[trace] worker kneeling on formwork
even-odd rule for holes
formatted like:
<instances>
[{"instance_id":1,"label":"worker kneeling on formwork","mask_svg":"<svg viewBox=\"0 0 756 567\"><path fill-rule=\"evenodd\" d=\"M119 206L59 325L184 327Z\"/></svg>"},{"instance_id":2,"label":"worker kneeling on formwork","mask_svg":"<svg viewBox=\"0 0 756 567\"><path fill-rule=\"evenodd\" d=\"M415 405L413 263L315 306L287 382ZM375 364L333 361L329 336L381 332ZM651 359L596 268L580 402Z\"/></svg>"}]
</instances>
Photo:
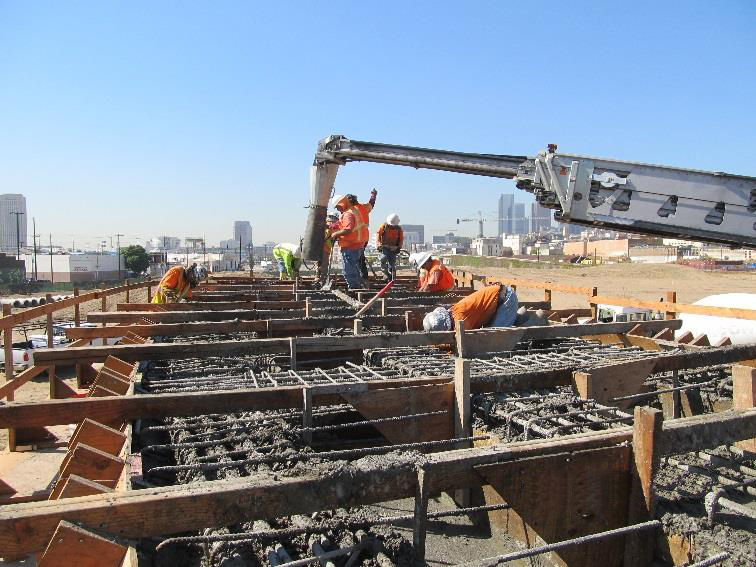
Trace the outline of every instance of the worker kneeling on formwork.
<instances>
[{"instance_id":1,"label":"worker kneeling on formwork","mask_svg":"<svg viewBox=\"0 0 756 567\"><path fill-rule=\"evenodd\" d=\"M181 266L175 266L169 269L160 281L156 292L152 299L151 303L156 304L175 303L179 302L183 299L192 299L192 289L196 287L198 283L198 277L195 263L188 268Z\"/></svg>"},{"instance_id":2,"label":"worker kneeling on formwork","mask_svg":"<svg viewBox=\"0 0 756 567\"><path fill-rule=\"evenodd\" d=\"M411 255L410 262L415 265L418 271L424 270L424 275L420 275L418 291L423 292L444 292L452 289L455 284L454 278L450 271L442 264L440 260L432 258L431 252L422 252Z\"/></svg>"},{"instance_id":3,"label":"worker kneeling on formwork","mask_svg":"<svg viewBox=\"0 0 756 567\"><path fill-rule=\"evenodd\" d=\"M285 273L290 280L298 277L302 261L301 258L301 251L297 245L290 243L280 243L273 248L273 256L277 261L279 273L279 280L285 279Z\"/></svg>"},{"instance_id":4,"label":"worker kneeling on formwork","mask_svg":"<svg viewBox=\"0 0 756 567\"><path fill-rule=\"evenodd\" d=\"M423 324L424 331L437 331L452 330L456 321L464 321L466 330L488 327L506 327L513 326L517 317L518 303L517 295L513 289L503 284L492 284L474 292L449 308L438 307L424 317Z\"/></svg>"}]
</instances>

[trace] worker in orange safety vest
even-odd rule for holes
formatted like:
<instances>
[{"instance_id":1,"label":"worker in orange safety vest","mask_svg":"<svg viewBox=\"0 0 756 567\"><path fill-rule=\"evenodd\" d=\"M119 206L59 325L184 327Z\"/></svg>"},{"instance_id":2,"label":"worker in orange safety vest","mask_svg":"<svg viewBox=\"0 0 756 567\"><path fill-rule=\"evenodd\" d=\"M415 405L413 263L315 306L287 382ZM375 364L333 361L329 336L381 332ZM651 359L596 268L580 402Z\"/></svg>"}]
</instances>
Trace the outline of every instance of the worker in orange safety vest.
<instances>
[{"instance_id":1,"label":"worker in orange safety vest","mask_svg":"<svg viewBox=\"0 0 756 567\"><path fill-rule=\"evenodd\" d=\"M438 307L424 317L423 324L424 331L432 331L453 330L456 322L463 321L466 330L476 329L484 327L506 327L513 326L517 317L518 301L517 295L513 289L503 284L495 284L479 289L448 308Z\"/></svg>"},{"instance_id":2,"label":"worker in orange safety vest","mask_svg":"<svg viewBox=\"0 0 756 567\"><path fill-rule=\"evenodd\" d=\"M192 299L192 289L197 286L198 280L195 263L191 267L175 266L168 270L159 283L158 288L151 302L154 304L160 304L180 302L183 299Z\"/></svg>"},{"instance_id":3,"label":"worker in orange safety vest","mask_svg":"<svg viewBox=\"0 0 756 567\"><path fill-rule=\"evenodd\" d=\"M363 230L360 237L364 237L364 243L360 258L360 270L363 280L367 281L369 275L364 251L369 239L369 214L374 208L377 196L377 190L373 188L368 203L363 204L359 203L357 197L352 194L348 194L347 197L354 210L355 214L359 216Z\"/></svg>"},{"instance_id":4,"label":"worker in orange safety vest","mask_svg":"<svg viewBox=\"0 0 756 567\"><path fill-rule=\"evenodd\" d=\"M442 292L447 291L453 288L455 284L454 278L450 271L437 259L433 259L430 252L420 252L412 255L410 261L419 270L425 270L425 275L420 278L418 291L425 292Z\"/></svg>"}]
</instances>

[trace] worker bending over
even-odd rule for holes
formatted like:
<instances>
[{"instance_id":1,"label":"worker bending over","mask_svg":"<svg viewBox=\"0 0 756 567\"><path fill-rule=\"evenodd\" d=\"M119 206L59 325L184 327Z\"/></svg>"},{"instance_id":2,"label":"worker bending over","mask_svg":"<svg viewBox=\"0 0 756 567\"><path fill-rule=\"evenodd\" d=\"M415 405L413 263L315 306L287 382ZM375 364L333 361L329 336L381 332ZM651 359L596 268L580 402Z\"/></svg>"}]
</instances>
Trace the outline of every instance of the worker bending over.
<instances>
[{"instance_id":1,"label":"worker bending over","mask_svg":"<svg viewBox=\"0 0 756 567\"><path fill-rule=\"evenodd\" d=\"M284 274L287 274L289 280L298 277L301 265L301 251L297 245L290 243L280 243L273 248L273 256L277 261L279 273L279 280L285 279Z\"/></svg>"},{"instance_id":2,"label":"worker bending over","mask_svg":"<svg viewBox=\"0 0 756 567\"><path fill-rule=\"evenodd\" d=\"M367 281L369 276L365 254L365 248L367 245L369 237L369 214L374 208L377 196L377 190L373 188L368 203L363 204L359 203L357 197L351 193L346 195L355 214L367 230L367 236L360 255L359 263L361 275L363 280Z\"/></svg>"},{"instance_id":3,"label":"worker bending over","mask_svg":"<svg viewBox=\"0 0 756 567\"><path fill-rule=\"evenodd\" d=\"M513 325L517 316L518 302L517 295L513 289L503 284L494 284L477 290L449 308L438 307L424 317L423 324L424 331L434 331L453 330L456 321L464 321L466 330L476 329L484 327L508 327Z\"/></svg>"},{"instance_id":4,"label":"worker bending over","mask_svg":"<svg viewBox=\"0 0 756 567\"><path fill-rule=\"evenodd\" d=\"M335 195L332 199L332 204L340 214L338 223L335 230L330 237L338 242L342 256L344 268L344 275L349 289L358 289L362 287L362 277L360 267L360 257L363 252L369 238L368 227L363 223L361 214L356 211L348 195Z\"/></svg>"},{"instance_id":5,"label":"worker bending over","mask_svg":"<svg viewBox=\"0 0 756 567\"><path fill-rule=\"evenodd\" d=\"M395 279L397 256L403 245L403 230L400 224L400 220L398 214L392 214L387 217L386 222L380 226L377 232L376 244L379 255L382 270L387 281Z\"/></svg>"},{"instance_id":6,"label":"worker bending over","mask_svg":"<svg viewBox=\"0 0 756 567\"><path fill-rule=\"evenodd\" d=\"M453 288L455 284L454 278L450 271L442 264L440 260L432 258L431 252L421 252L413 255L410 262L415 264L418 270L424 270L425 274L420 277L418 291L423 292L444 292Z\"/></svg>"},{"instance_id":7,"label":"worker bending over","mask_svg":"<svg viewBox=\"0 0 756 567\"><path fill-rule=\"evenodd\" d=\"M188 268L181 266L175 266L169 269L162 278L152 299L151 303L156 304L177 303L184 299L192 299L192 289L196 287L198 283L198 278L196 270L196 262Z\"/></svg>"}]
</instances>

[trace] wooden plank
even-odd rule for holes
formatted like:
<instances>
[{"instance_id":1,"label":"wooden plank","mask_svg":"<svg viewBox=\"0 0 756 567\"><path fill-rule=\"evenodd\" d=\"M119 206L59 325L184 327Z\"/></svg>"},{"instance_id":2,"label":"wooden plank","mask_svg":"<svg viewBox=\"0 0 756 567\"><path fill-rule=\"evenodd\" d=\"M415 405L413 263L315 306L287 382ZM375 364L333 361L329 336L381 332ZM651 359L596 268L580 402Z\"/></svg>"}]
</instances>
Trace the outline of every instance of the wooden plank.
<instances>
[{"instance_id":1,"label":"wooden plank","mask_svg":"<svg viewBox=\"0 0 756 567\"><path fill-rule=\"evenodd\" d=\"M71 475L59 480L49 495L50 500L92 495L112 492L114 489L98 483L84 478L77 475Z\"/></svg>"},{"instance_id":2,"label":"wooden plank","mask_svg":"<svg viewBox=\"0 0 756 567\"><path fill-rule=\"evenodd\" d=\"M35 365L23 371L9 381L5 382L0 388L0 399L8 397L9 402L14 400L13 392L26 383L41 373L47 370L48 367L43 365Z\"/></svg>"},{"instance_id":3,"label":"wooden plank","mask_svg":"<svg viewBox=\"0 0 756 567\"><path fill-rule=\"evenodd\" d=\"M71 452L79 443L83 443L91 447L115 456L119 455L126 442L127 438L126 434L118 430L85 417L75 432L70 441L68 447Z\"/></svg>"},{"instance_id":4,"label":"wooden plank","mask_svg":"<svg viewBox=\"0 0 756 567\"><path fill-rule=\"evenodd\" d=\"M120 395L125 395L130 387L130 382L122 379L118 374L114 373L103 367L100 371L91 389L93 392L95 388L101 387Z\"/></svg>"},{"instance_id":5,"label":"wooden plank","mask_svg":"<svg viewBox=\"0 0 756 567\"><path fill-rule=\"evenodd\" d=\"M144 312L91 312L87 314L87 321L97 323L137 323L141 318L146 317L158 323L176 323L200 321L211 321L256 320L258 316L256 310L233 310L231 311L188 311Z\"/></svg>"},{"instance_id":6,"label":"wooden plank","mask_svg":"<svg viewBox=\"0 0 756 567\"><path fill-rule=\"evenodd\" d=\"M202 415L208 413L281 409L296 409L301 407L302 386L285 386L285 387L171 394L159 394L147 396L117 396L105 398L84 398L65 400L51 400L29 403L17 403L0 406L0 427L59 425L79 422L86 418L102 423L123 422L142 417L156 418L174 416ZM396 388L448 382L449 378L428 378L424 379L394 379L367 383L368 389ZM316 405L324 405L342 402L341 398L334 394L316 396Z\"/></svg>"},{"instance_id":7,"label":"wooden plank","mask_svg":"<svg viewBox=\"0 0 756 567\"><path fill-rule=\"evenodd\" d=\"M733 389L733 408L736 410L747 410L756 407L756 368L750 366L740 365L736 365L732 367ZM756 452L756 438L741 440L737 444L738 447L752 452Z\"/></svg>"},{"instance_id":8,"label":"wooden plank","mask_svg":"<svg viewBox=\"0 0 756 567\"><path fill-rule=\"evenodd\" d=\"M503 283L510 286L514 286L526 288L548 290L581 295L591 295L593 288L578 287L550 282L542 282L530 280L526 280L517 278L506 278L498 276L484 276L486 284Z\"/></svg>"},{"instance_id":9,"label":"wooden plank","mask_svg":"<svg viewBox=\"0 0 756 567\"><path fill-rule=\"evenodd\" d=\"M152 360L179 358L192 358L206 356L259 354L288 351L288 341L280 339L254 339L246 341L227 341L138 345L119 345L95 346L61 349L38 349L35 353L35 361L39 363L73 363L80 360L101 361L110 354L129 361ZM313 352L395 347L400 346L423 346L445 344L452 344L454 333L450 331L437 332L335 337L324 336L299 339L297 348L301 352ZM588 336L610 333L626 332L636 323L593 323L595 324L526 327L522 340L535 340L552 338ZM668 325L678 329L682 321L649 321L641 324L649 331L656 331ZM501 333L503 337L511 334L512 328L469 330L470 336ZM169 315L184 315L181 313L172 313Z\"/></svg>"},{"instance_id":10,"label":"wooden plank","mask_svg":"<svg viewBox=\"0 0 756 567\"><path fill-rule=\"evenodd\" d=\"M136 372L137 366L136 364L124 361L113 356L110 356L104 361L103 368L119 375L125 380L129 381L132 380Z\"/></svg>"},{"instance_id":11,"label":"wooden plank","mask_svg":"<svg viewBox=\"0 0 756 567\"><path fill-rule=\"evenodd\" d=\"M633 462L630 468L631 485L627 519L629 525L645 522L654 518L653 478L659 466L660 454L657 449L663 426L663 415L661 410L637 406L634 411L633 442ZM629 567L640 565L648 565L653 560L655 540L646 534L629 534L625 539L624 566Z\"/></svg>"},{"instance_id":12,"label":"wooden plank","mask_svg":"<svg viewBox=\"0 0 756 567\"><path fill-rule=\"evenodd\" d=\"M637 360L606 365L583 372L579 371L573 374L573 387L582 399L591 399L603 405L615 405L623 408L629 405L630 401L615 402L613 398L636 394L640 391L642 385L654 367L656 360L651 358Z\"/></svg>"},{"instance_id":13,"label":"wooden plank","mask_svg":"<svg viewBox=\"0 0 756 567\"><path fill-rule=\"evenodd\" d=\"M756 320L756 310L750 309L745 309L705 306L681 304L677 303L643 300L629 298L602 296L598 296L592 299L595 303L612 305L626 307L651 309L655 311L693 314L735 318L739 319Z\"/></svg>"},{"instance_id":14,"label":"wooden plank","mask_svg":"<svg viewBox=\"0 0 756 567\"><path fill-rule=\"evenodd\" d=\"M229 302L209 302L201 303L197 302L177 303L160 304L142 303L121 303L117 305L117 312L158 312L181 311L193 311L202 310L207 311L252 310L258 308L270 309L275 308L280 304L280 309L291 308L303 308L302 302L285 301L279 302L235 301ZM264 308L259 304L267 304Z\"/></svg>"},{"instance_id":15,"label":"wooden plank","mask_svg":"<svg viewBox=\"0 0 756 567\"><path fill-rule=\"evenodd\" d=\"M134 324L129 326L129 330L143 337L166 336L190 336L196 334L223 333L262 332L266 330L267 321L221 321L217 322L195 322L173 323L160 323L153 325ZM66 334L69 339L113 338L122 337L125 332L123 327L99 327L97 328L74 328L66 329Z\"/></svg>"},{"instance_id":16,"label":"wooden plank","mask_svg":"<svg viewBox=\"0 0 756 567\"><path fill-rule=\"evenodd\" d=\"M41 567L70 567L73 563L78 567L118 567L122 564L129 547L114 538L108 538L68 522L62 521L57 527L37 565Z\"/></svg>"},{"instance_id":17,"label":"wooden plank","mask_svg":"<svg viewBox=\"0 0 756 567\"><path fill-rule=\"evenodd\" d=\"M80 442L70 451L71 455L61 472L59 477L64 478L74 474L113 488L116 484L125 464L125 460Z\"/></svg>"},{"instance_id":18,"label":"wooden plank","mask_svg":"<svg viewBox=\"0 0 756 567\"><path fill-rule=\"evenodd\" d=\"M476 467L475 470L496 492L501 498L490 503L506 502L511 505L510 523L521 521L526 524L524 534L535 533L547 543L551 543L625 526L626 522L629 489L628 472L630 464L630 449L626 447L610 447L520 460L516 462ZM622 565L622 540L614 539L567 549L551 554L552 562L559 565L612 567ZM528 547L538 547L538 541L520 541Z\"/></svg>"},{"instance_id":19,"label":"wooden plank","mask_svg":"<svg viewBox=\"0 0 756 567\"><path fill-rule=\"evenodd\" d=\"M377 390L360 393L346 393L341 396L356 409L367 420L444 410L449 413L433 416L429 416L395 422L382 423L374 426L390 443L408 443L452 438L453 433L452 418L452 398L454 389L452 384L437 384L402 388Z\"/></svg>"},{"instance_id":20,"label":"wooden plank","mask_svg":"<svg viewBox=\"0 0 756 567\"><path fill-rule=\"evenodd\" d=\"M660 455L678 454L690 451L707 449L756 437L756 409L708 414L665 422L659 445Z\"/></svg>"}]
</instances>

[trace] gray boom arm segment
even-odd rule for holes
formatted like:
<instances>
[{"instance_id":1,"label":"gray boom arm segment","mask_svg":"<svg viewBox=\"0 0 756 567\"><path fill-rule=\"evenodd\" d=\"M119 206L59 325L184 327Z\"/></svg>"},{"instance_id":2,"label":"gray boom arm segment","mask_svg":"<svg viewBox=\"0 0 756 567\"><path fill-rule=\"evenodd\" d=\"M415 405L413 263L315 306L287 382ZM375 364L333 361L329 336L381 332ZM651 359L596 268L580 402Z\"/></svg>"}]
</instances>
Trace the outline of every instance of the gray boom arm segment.
<instances>
[{"instance_id":1,"label":"gray boom arm segment","mask_svg":"<svg viewBox=\"0 0 756 567\"><path fill-rule=\"evenodd\" d=\"M514 179L518 188L531 192L541 205L556 210L555 218L560 221L645 234L722 243L734 246L756 248L756 178L752 177L557 153L555 145L533 157L466 153L350 140L336 134L320 141L311 174L311 208L305 239L305 258L313 260L321 259L326 209L339 166L351 161L367 161L503 178Z\"/></svg>"}]
</instances>

